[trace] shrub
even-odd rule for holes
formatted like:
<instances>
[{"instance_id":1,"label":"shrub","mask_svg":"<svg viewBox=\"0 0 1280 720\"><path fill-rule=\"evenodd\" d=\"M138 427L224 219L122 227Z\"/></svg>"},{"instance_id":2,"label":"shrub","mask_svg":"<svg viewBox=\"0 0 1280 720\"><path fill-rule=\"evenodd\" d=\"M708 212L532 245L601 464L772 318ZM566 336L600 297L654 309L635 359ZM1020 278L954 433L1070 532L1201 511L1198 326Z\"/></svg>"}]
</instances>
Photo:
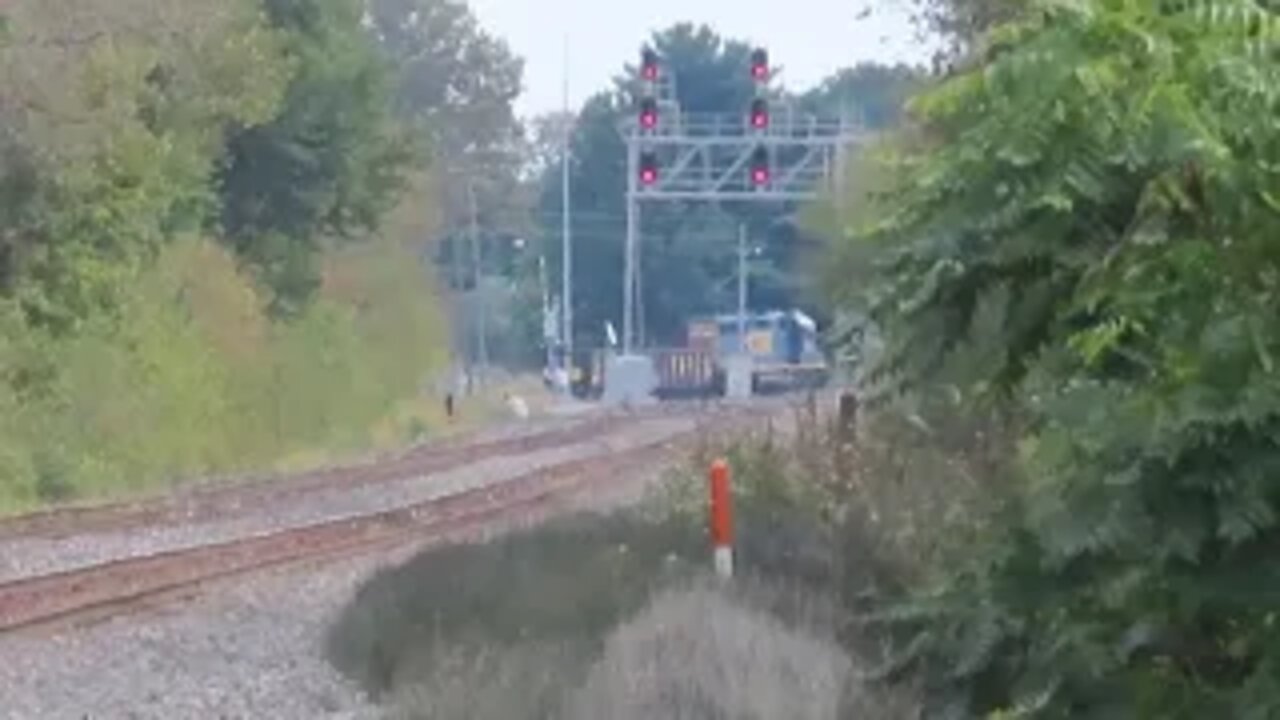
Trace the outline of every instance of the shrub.
<instances>
[{"instance_id":1,"label":"shrub","mask_svg":"<svg viewBox=\"0 0 1280 720\"><path fill-rule=\"evenodd\" d=\"M605 642L603 654L570 702L565 717L583 720L640 720L646 718L670 718L674 720L716 720L720 718L826 720L838 717L842 696L851 678L852 664L842 651L829 641L796 632L775 617L728 598L727 594L705 584L689 589L667 591L657 597L649 607L614 630Z\"/></svg>"},{"instance_id":2,"label":"shrub","mask_svg":"<svg viewBox=\"0 0 1280 720\"><path fill-rule=\"evenodd\" d=\"M389 717L395 720L562 720L563 695L587 660L587 653L580 644L570 642L528 641L511 644L459 644L438 648L431 663L405 672L404 682L388 701Z\"/></svg>"},{"instance_id":3,"label":"shrub","mask_svg":"<svg viewBox=\"0 0 1280 720\"><path fill-rule=\"evenodd\" d=\"M922 139L895 158L900 171L877 207L853 223L856 245L872 251L862 292L886 338L885 378L900 387L935 381L960 348L981 359L963 383L964 391L1009 402L1031 418L1018 446L1019 477L990 536L938 586L922 586L918 603L897 613L918 623L912 653L931 678L941 706L976 715L1004 710L1026 717L1240 718L1280 716L1280 633L1273 602L1280 583L1272 553L1280 535L1280 396L1277 251L1280 130L1272 120L1280 103L1280 19L1274 2L1227 0L1166 3L1030 2L1016 19L994 29L981 54L915 102Z\"/></svg>"},{"instance_id":4,"label":"shrub","mask_svg":"<svg viewBox=\"0 0 1280 720\"><path fill-rule=\"evenodd\" d=\"M662 580L685 575L707 552L696 528L674 523L648 523L625 514L614 516L583 515L560 519L486 543L453 545L427 551L402 566L378 574L362 588L330 631L327 645L333 664L376 697L398 689L410 678L431 673L443 649L474 644L487 647L533 642L567 643L583 649L586 656L615 623L641 608Z\"/></svg>"}]
</instances>

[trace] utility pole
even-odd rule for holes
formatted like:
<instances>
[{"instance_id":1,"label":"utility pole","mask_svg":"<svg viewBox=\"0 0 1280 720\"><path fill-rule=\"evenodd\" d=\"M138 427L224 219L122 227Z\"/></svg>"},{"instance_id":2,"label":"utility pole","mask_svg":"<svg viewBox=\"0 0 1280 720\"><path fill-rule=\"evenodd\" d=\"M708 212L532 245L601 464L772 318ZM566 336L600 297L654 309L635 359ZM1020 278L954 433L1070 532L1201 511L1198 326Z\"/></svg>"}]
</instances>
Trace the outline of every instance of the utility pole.
<instances>
[{"instance_id":1,"label":"utility pole","mask_svg":"<svg viewBox=\"0 0 1280 720\"><path fill-rule=\"evenodd\" d=\"M487 342L487 310L483 290L481 286L482 276L482 260L483 254L480 246L477 199L473 180L468 180L468 194L470 210L470 240L473 264L474 289L476 302L477 352L478 373L482 385L487 375L489 360Z\"/></svg>"},{"instance_id":2,"label":"utility pole","mask_svg":"<svg viewBox=\"0 0 1280 720\"><path fill-rule=\"evenodd\" d=\"M739 225L738 248L738 288L737 325L739 344L739 350L744 354L748 354L748 349L746 337L747 313L747 256L747 229L744 222Z\"/></svg>"},{"instance_id":3,"label":"utility pole","mask_svg":"<svg viewBox=\"0 0 1280 720\"><path fill-rule=\"evenodd\" d=\"M555 367L554 362L555 354L554 341L558 333L552 332L555 328L549 321L553 320L545 257L545 255L540 255L538 259L539 279L540 295L541 293L543 339L546 345L546 367L548 371Z\"/></svg>"},{"instance_id":4,"label":"utility pole","mask_svg":"<svg viewBox=\"0 0 1280 720\"><path fill-rule=\"evenodd\" d=\"M564 355L561 366L572 378L574 334L573 319L572 270L572 241L570 168L571 162L571 135L574 122L570 121L569 88L569 42L566 34L564 44L563 107L566 121L562 141L562 271L562 316L561 333L562 347ZM564 390L568 393L568 385Z\"/></svg>"}]
</instances>

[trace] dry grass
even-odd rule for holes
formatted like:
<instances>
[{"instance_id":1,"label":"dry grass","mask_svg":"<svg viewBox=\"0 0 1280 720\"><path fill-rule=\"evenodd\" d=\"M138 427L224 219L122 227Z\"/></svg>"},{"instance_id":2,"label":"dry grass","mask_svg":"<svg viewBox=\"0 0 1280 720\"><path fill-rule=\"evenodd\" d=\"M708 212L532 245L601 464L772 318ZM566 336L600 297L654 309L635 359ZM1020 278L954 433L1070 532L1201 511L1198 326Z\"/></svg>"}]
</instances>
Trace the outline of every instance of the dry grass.
<instances>
[{"instance_id":1,"label":"dry grass","mask_svg":"<svg viewBox=\"0 0 1280 720\"><path fill-rule=\"evenodd\" d=\"M566 685L572 683L575 672L583 663L584 653L582 647L574 643L529 642L510 645L493 645L461 644L438 652L432 663L418 670L408 670L409 677L387 703L391 720L558 720Z\"/></svg>"},{"instance_id":2,"label":"dry grass","mask_svg":"<svg viewBox=\"0 0 1280 720\"><path fill-rule=\"evenodd\" d=\"M565 716L577 720L641 720L651 718L678 720L717 720L721 718L757 718L775 720L833 720L839 716L842 696L851 679L853 667L847 656L833 642L795 631L774 616L730 599L729 593L704 584L662 594L649 607L614 631L606 641L601 660L593 667L583 687L574 693Z\"/></svg>"},{"instance_id":3,"label":"dry grass","mask_svg":"<svg viewBox=\"0 0 1280 720\"><path fill-rule=\"evenodd\" d=\"M552 398L534 375L505 376L468 396L457 399L455 418L447 418L442 395L434 390L425 390L414 397L396 404L387 415L375 423L369 432L369 442L362 445L358 452L342 451L338 452L321 447L303 449L290 454L273 464L271 469L277 472L296 473L366 459L370 456L403 449L428 440L462 435L512 420L503 399L504 394L510 392L524 397L535 415L543 413Z\"/></svg>"},{"instance_id":4,"label":"dry grass","mask_svg":"<svg viewBox=\"0 0 1280 720\"><path fill-rule=\"evenodd\" d=\"M503 645L459 644L438 650L432 662L410 672L388 703L393 720L749 720L824 720L849 717L861 720L909 720L918 714L911 700L860 685L854 662L830 638L830 615L821 600L810 597L803 620L785 621L768 610L787 591L754 582L723 584L704 579L662 591L644 608L610 632L598 649L572 641L533 640Z\"/></svg>"}]
</instances>

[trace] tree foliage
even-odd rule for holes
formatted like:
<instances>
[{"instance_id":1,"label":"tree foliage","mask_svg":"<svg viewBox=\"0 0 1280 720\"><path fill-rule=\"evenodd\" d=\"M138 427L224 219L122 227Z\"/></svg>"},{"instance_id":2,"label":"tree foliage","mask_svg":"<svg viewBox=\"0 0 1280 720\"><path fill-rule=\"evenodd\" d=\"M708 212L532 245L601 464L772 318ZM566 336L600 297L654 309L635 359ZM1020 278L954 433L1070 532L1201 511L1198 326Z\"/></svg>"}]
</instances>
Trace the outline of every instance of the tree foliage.
<instances>
[{"instance_id":1,"label":"tree foliage","mask_svg":"<svg viewBox=\"0 0 1280 720\"><path fill-rule=\"evenodd\" d=\"M418 394L424 374L440 366L444 334L429 276L417 260L435 210L429 183L416 184L412 196L399 191L406 124L393 112L391 68L364 22L364 3L354 0L112 0L18 0L5 4L0 51L0 506L10 507L138 488L207 472L263 467L304 449L338 450L368 442L372 425L394 415L392 406ZM289 311L287 318L266 315L265 307Z\"/></svg>"},{"instance_id":2,"label":"tree foliage","mask_svg":"<svg viewBox=\"0 0 1280 720\"><path fill-rule=\"evenodd\" d=\"M369 4L370 23L384 55L394 65L394 105L401 116L413 121L430 136L430 147L437 160L444 161L479 152L511 149L521 132L512 105L521 90L523 61L513 55L506 43L483 30L468 5L457 0L375 0Z\"/></svg>"},{"instance_id":3,"label":"tree foliage","mask_svg":"<svg viewBox=\"0 0 1280 720\"><path fill-rule=\"evenodd\" d=\"M863 63L851 68L842 69L826 79L816 87L800 96L799 105L805 111L820 115L849 117L868 130L879 131L897 128L900 123L905 102L923 83L923 75L918 69L904 65L889 66L870 63Z\"/></svg>"},{"instance_id":4,"label":"tree foliage","mask_svg":"<svg viewBox=\"0 0 1280 720\"><path fill-rule=\"evenodd\" d=\"M913 102L919 126L906 151L893 153L891 187L864 202L845 267L874 281L862 297L888 339L880 377L892 389L919 387L964 351L982 354L965 387L971 392L1018 405L1032 419L1019 462L1023 481L995 535L974 562L951 572L942 587L899 615L921 628L909 657L926 669L940 697L963 715L1003 710L1019 717L1263 718L1280 713L1280 658L1274 603L1280 584L1270 553L1280 536L1280 432L1280 323L1280 245L1280 165L1280 22L1273 7L1248 0L1038 2L985 37L973 68L949 78Z\"/></svg>"},{"instance_id":5,"label":"tree foliage","mask_svg":"<svg viewBox=\"0 0 1280 720\"><path fill-rule=\"evenodd\" d=\"M376 0L369 4L370 24L383 55L393 68L393 103L398 117L423 136L431 163L447 181L437 187L446 217L442 262L452 267L454 258L447 252L454 243L462 245L474 211L482 227L508 232L526 230L528 207L521 192L520 177L523 129L514 113L514 102L521 90L523 63L502 40L485 32L468 6L458 0Z\"/></svg>"},{"instance_id":6,"label":"tree foliage","mask_svg":"<svg viewBox=\"0 0 1280 720\"><path fill-rule=\"evenodd\" d=\"M362 24L364 4L355 0L263 0L269 22L284 39L294 70L280 114L268 124L245 128L231 139L221 180L222 226L237 253L256 267L275 292L278 310L296 309L319 284L315 259L323 238L346 238L375 229L400 189L400 173L410 156L404 152L406 139L391 122L389 72Z\"/></svg>"},{"instance_id":7,"label":"tree foliage","mask_svg":"<svg viewBox=\"0 0 1280 720\"><path fill-rule=\"evenodd\" d=\"M64 331L111 303L129 267L154 253L173 230L198 227L216 200L208 179L222 148L224 127L265 122L276 111L287 72L278 38L262 24L251 2L234 2L192 11L184 0L130 0L106 5L74 0L54 6L35 2L17 3L8 8L12 39L0 52L0 158L0 288L19 299L33 322Z\"/></svg>"}]
</instances>

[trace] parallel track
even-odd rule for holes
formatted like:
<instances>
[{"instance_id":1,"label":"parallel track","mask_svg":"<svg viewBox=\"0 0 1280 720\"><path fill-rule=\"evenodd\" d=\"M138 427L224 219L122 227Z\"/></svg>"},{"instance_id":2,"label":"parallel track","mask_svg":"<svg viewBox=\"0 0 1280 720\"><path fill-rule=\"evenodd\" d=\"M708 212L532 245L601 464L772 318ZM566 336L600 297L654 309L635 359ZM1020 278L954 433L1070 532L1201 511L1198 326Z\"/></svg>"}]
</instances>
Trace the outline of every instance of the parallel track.
<instances>
[{"instance_id":1,"label":"parallel track","mask_svg":"<svg viewBox=\"0 0 1280 720\"><path fill-rule=\"evenodd\" d=\"M618 476L621 469L633 468L695 438L698 432L646 443L628 450L566 462L535 470L504 482L398 508L322 522L219 543L106 562L99 565L0 583L0 634L124 613L168 596L231 577L305 561L324 561L412 544L440 542L492 529L504 522L515 522L555 508L557 503ZM754 413L733 413L723 422L714 423L718 430L728 430L751 418Z\"/></svg>"},{"instance_id":2,"label":"parallel track","mask_svg":"<svg viewBox=\"0 0 1280 720\"><path fill-rule=\"evenodd\" d=\"M625 423L644 418L679 413L679 408L665 407L624 416L613 414L577 422L565 428L491 440L465 440L419 446L400 454L357 464L321 469L285 477L262 477L236 482L215 482L176 491L172 495L79 507L60 507L0 520L0 541L28 537L51 539L139 527L201 522L232 516L246 508L261 508L265 504L288 502L302 495L333 489L377 484L420 475L441 473L491 457L529 453L601 437Z\"/></svg>"}]
</instances>

